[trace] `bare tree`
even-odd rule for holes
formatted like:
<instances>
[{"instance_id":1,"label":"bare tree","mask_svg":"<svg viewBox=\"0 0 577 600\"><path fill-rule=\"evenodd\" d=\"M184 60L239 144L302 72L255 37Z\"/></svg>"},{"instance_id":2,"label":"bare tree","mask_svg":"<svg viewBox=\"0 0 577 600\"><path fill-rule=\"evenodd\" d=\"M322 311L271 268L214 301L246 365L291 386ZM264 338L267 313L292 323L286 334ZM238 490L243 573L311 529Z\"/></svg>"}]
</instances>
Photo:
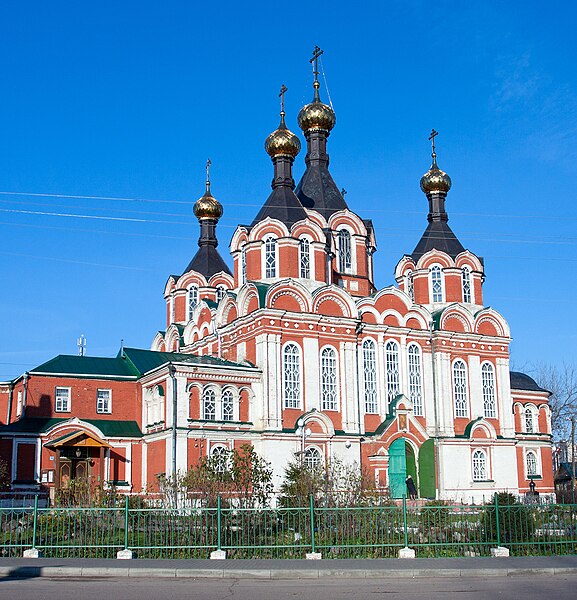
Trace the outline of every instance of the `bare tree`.
<instances>
[{"instance_id":1,"label":"bare tree","mask_svg":"<svg viewBox=\"0 0 577 600\"><path fill-rule=\"evenodd\" d=\"M554 440L568 440L571 434L571 417L577 417L577 366L566 363L558 365L552 365L543 363L536 366L534 370L535 378L540 386L550 391L552 395L549 400L551 411L552 431Z\"/></svg>"}]
</instances>

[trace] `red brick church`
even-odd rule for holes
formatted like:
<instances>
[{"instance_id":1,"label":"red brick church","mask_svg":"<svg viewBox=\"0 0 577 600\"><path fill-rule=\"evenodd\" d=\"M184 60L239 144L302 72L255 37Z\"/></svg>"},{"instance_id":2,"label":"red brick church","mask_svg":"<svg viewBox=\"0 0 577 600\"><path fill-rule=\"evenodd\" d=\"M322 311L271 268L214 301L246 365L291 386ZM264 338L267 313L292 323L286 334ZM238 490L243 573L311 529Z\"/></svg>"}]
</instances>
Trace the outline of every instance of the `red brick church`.
<instances>
[{"instance_id":1,"label":"red brick church","mask_svg":"<svg viewBox=\"0 0 577 600\"><path fill-rule=\"evenodd\" d=\"M397 285L378 290L374 285L373 257L377 245L372 223L352 210L329 172L328 140L337 121L333 109L322 101L315 73L312 100L297 115L306 143L304 173L296 186L292 169L302 147L299 138L287 128L283 104L278 128L264 141L273 166L272 191L251 223L238 226L230 242L230 263L218 253L217 224L224 208L212 195L207 166L206 192L193 206L200 225L199 250L181 274L169 276L165 288L166 326L154 336L150 350L122 348L115 358L61 355L0 386L0 456L9 466L12 490L54 490L84 476L133 494L156 487L159 475L183 471L204 455L223 454L248 442L272 464L277 485L288 462L301 455L311 467L335 458L366 467L378 485L397 498L405 494L405 478L411 474L421 497L471 501L491 496L496 490L524 494L533 480L541 495L553 494L549 394L527 375L509 370L510 331L505 318L483 302L484 261L461 243L448 224L446 202L452 179L438 167L433 131L432 164L419 183L428 205L427 226L412 251L399 258L394 270Z\"/></svg>"}]
</instances>

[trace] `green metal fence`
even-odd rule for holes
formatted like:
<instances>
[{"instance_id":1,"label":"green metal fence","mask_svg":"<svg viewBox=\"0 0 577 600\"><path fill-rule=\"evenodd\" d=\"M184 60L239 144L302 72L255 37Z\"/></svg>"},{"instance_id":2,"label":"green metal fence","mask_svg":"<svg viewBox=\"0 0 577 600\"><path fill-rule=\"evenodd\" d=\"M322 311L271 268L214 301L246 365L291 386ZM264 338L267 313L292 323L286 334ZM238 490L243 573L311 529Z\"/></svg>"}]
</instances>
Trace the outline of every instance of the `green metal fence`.
<instances>
[{"instance_id":1,"label":"green metal fence","mask_svg":"<svg viewBox=\"0 0 577 600\"><path fill-rule=\"evenodd\" d=\"M399 505L370 506L339 508L315 506L312 497L309 506L294 508L235 508L218 502L216 507L175 509L145 508L129 509L128 498L124 507L106 508L39 508L36 501L34 508L0 508L0 556L21 556L25 549L36 547L47 557L115 557L118 550L132 549L138 558L207 558L214 549L226 550L228 558L304 558L307 552L320 552L324 558L361 558L396 557L400 547L409 546L421 557L460 556L488 556L492 547L503 546L508 547L512 556L577 554L577 505L500 505L496 496L493 503L480 506L443 504L419 506L405 500Z\"/></svg>"}]
</instances>

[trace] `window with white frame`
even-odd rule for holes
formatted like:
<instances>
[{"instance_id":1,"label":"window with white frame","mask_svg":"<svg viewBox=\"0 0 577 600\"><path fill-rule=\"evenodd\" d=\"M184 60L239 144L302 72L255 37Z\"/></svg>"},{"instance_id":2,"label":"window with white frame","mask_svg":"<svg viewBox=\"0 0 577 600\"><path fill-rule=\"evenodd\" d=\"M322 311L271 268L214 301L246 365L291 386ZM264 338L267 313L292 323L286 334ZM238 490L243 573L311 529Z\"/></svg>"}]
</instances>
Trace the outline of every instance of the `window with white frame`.
<instances>
[{"instance_id":1,"label":"window with white frame","mask_svg":"<svg viewBox=\"0 0 577 600\"><path fill-rule=\"evenodd\" d=\"M327 347L322 350L321 355L321 410L337 410L337 364L336 351L332 348Z\"/></svg>"},{"instance_id":2,"label":"window with white frame","mask_svg":"<svg viewBox=\"0 0 577 600\"><path fill-rule=\"evenodd\" d=\"M55 394L55 412L71 412L71 388L67 387L56 387Z\"/></svg>"},{"instance_id":3,"label":"window with white frame","mask_svg":"<svg viewBox=\"0 0 577 600\"><path fill-rule=\"evenodd\" d=\"M410 270L407 274L406 279L406 287L407 293L412 301L414 302L414 273Z\"/></svg>"},{"instance_id":4,"label":"window with white frame","mask_svg":"<svg viewBox=\"0 0 577 600\"><path fill-rule=\"evenodd\" d=\"M531 406L527 406L524 411L525 433L535 433L536 430L535 425L535 415Z\"/></svg>"},{"instance_id":5,"label":"window with white frame","mask_svg":"<svg viewBox=\"0 0 577 600\"><path fill-rule=\"evenodd\" d=\"M374 340L370 339L365 339L362 345L363 355L363 379L364 383L365 413L378 413L377 379L376 360L376 348Z\"/></svg>"},{"instance_id":6,"label":"window with white frame","mask_svg":"<svg viewBox=\"0 0 577 600\"><path fill-rule=\"evenodd\" d=\"M462 283L463 303L472 303L472 292L471 277L470 268L467 266L465 266L462 271Z\"/></svg>"},{"instance_id":7,"label":"window with white frame","mask_svg":"<svg viewBox=\"0 0 577 600\"><path fill-rule=\"evenodd\" d=\"M453 392L455 411L455 417L468 417L469 410L468 407L468 396L467 373L466 364L461 360L457 360L453 365Z\"/></svg>"},{"instance_id":8,"label":"window with white frame","mask_svg":"<svg viewBox=\"0 0 577 600\"><path fill-rule=\"evenodd\" d=\"M299 274L301 278L309 279L311 276L310 244L309 239L301 238L299 242L299 261L300 265Z\"/></svg>"},{"instance_id":9,"label":"window with white frame","mask_svg":"<svg viewBox=\"0 0 577 600\"><path fill-rule=\"evenodd\" d=\"M488 479L487 460L487 456L485 451L481 449L476 449L472 455L472 477L473 481L485 481Z\"/></svg>"},{"instance_id":10,"label":"window with white frame","mask_svg":"<svg viewBox=\"0 0 577 600\"><path fill-rule=\"evenodd\" d=\"M313 446L306 447L304 454L304 463L306 467L310 470L314 470L318 468L322 465L322 455L321 451L317 448Z\"/></svg>"},{"instance_id":11,"label":"window with white frame","mask_svg":"<svg viewBox=\"0 0 577 600\"><path fill-rule=\"evenodd\" d=\"M535 452L531 451L527 451L525 459L526 463L526 474L528 477L535 476L539 476L539 470L537 458Z\"/></svg>"},{"instance_id":12,"label":"window with white frame","mask_svg":"<svg viewBox=\"0 0 577 600\"><path fill-rule=\"evenodd\" d=\"M203 420L216 420L216 394L214 390L209 388L204 390L202 398L203 410Z\"/></svg>"},{"instance_id":13,"label":"window with white frame","mask_svg":"<svg viewBox=\"0 0 577 600\"><path fill-rule=\"evenodd\" d=\"M494 366L490 363L483 363L481 372L482 378L483 401L484 413L484 417L489 418L496 418L496 404L495 383Z\"/></svg>"},{"instance_id":14,"label":"window with white frame","mask_svg":"<svg viewBox=\"0 0 577 600\"><path fill-rule=\"evenodd\" d=\"M228 448L222 445L214 445L211 449L210 454L212 465L215 471L219 473L224 473L229 469L230 465L230 456L231 452Z\"/></svg>"},{"instance_id":15,"label":"window with white frame","mask_svg":"<svg viewBox=\"0 0 577 600\"><path fill-rule=\"evenodd\" d=\"M410 344L408 348L408 365L409 387L409 397L413 405L413 411L415 416L423 416L423 401L422 378L421 355L420 347L416 344Z\"/></svg>"},{"instance_id":16,"label":"window with white frame","mask_svg":"<svg viewBox=\"0 0 577 600\"><path fill-rule=\"evenodd\" d=\"M241 250L241 260L240 279L240 283L242 284L246 283L247 277L247 267L246 252L246 248L244 245Z\"/></svg>"},{"instance_id":17,"label":"window with white frame","mask_svg":"<svg viewBox=\"0 0 577 600\"><path fill-rule=\"evenodd\" d=\"M442 271L440 265L433 265L430 270L431 299L432 302L434 303L443 301L443 290Z\"/></svg>"},{"instance_id":18,"label":"window with white frame","mask_svg":"<svg viewBox=\"0 0 577 600\"><path fill-rule=\"evenodd\" d=\"M283 351L283 386L284 404L285 408L300 408L301 402L301 384L300 361L300 351L298 346L293 343L285 344Z\"/></svg>"},{"instance_id":19,"label":"window with white frame","mask_svg":"<svg viewBox=\"0 0 577 600\"><path fill-rule=\"evenodd\" d=\"M195 309L198 304L199 298L199 293L197 285L191 285L187 292L188 320L190 320Z\"/></svg>"},{"instance_id":20,"label":"window with white frame","mask_svg":"<svg viewBox=\"0 0 577 600\"><path fill-rule=\"evenodd\" d=\"M399 393L400 380L399 367L399 352L397 343L389 339L385 346L385 363L386 373L387 395L388 404L394 400Z\"/></svg>"},{"instance_id":21,"label":"window with white frame","mask_svg":"<svg viewBox=\"0 0 577 600\"><path fill-rule=\"evenodd\" d=\"M339 265L339 273L350 273L352 269L352 254L351 235L349 231L345 229L338 230L338 243Z\"/></svg>"},{"instance_id":22,"label":"window with white frame","mask_svg":"<svg viewBox=\"0 0 577 600\"><path fill-rule=\"evenodd\" d=\"M225 390L222 394L221 398L222 410L222 421L234 421L234 398L233 394L231 390Z\"/></svg>"},{"instance_id":23,"label":"window with white frame","mask_svg":"<svg viewBox=\"0 0 577 600\"><path fill-rule=\"evenodd\" d=\"M223 285L219 285L216 289L216 302L218 303L224 298L226 293L226 289Z\"/></svg>"},{"instance_id":24,"label":"window with white frame","mask_svg":"<svg viewBox=\"0 0 577 600\"><path fill-rule=\"evenodd\" d=\"M277 276L277 260L276 255L277 241L274 237L270 236L265 239L265 278L272 278Z\"/></svg>"},{"instance_id":25,"label":"window with white frame","mask_svg":"<svg viewBox=\"0 0 577 600\"><path fill-rule=\"evenodd\" d=\"M112 389L97 389L97 404L96 409L97 413L108 414L112 413Z\"/></svg>"}]
</instances>

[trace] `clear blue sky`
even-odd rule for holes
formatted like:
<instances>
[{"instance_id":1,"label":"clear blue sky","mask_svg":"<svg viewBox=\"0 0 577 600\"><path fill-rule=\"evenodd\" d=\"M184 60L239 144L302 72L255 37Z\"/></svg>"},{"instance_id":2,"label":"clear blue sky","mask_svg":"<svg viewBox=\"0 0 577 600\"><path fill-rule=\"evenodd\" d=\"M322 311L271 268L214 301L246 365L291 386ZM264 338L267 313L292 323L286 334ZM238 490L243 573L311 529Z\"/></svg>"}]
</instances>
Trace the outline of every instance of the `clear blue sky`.
<instances>
[{"instance_id":1,"label":"clear blue sky","mask_svg":"<svg viewBox=\"0 0 577 600\"><path fill-rule=\"evenodd\" d=\"M0 11L0 327L0 380L11 378L59 353L76 353L76 338L85 333L90 355L114 356L123 337L127 345L148 348L156 331L164 328L163 289L169 273L181 273L195 252L198 228L191 206L203 192L204 160L212 158L213 192L226 208L218 230L224 255L237 222L249 222L269 193L272 168L262 142L278 123L278 88L286 83L288 124L297 134L296 113L312 96L308 59L314 43L325 49L324 68L338 123L329 140L332 173L338 185L347 188L349 208L374 221L377 235L376 286L393 284L393 268L402 255L412 251L426 225L427 202L418 181L429 165L428 131L437 128L439 164L454 179L447 203L451 225L465 247L486 259L485 301L507 317L513 334L512 354L515 366L572 359L577 337L572 310L577 294L576 205L577 163L577 68L576 5L566 2L322 2L164 2L3 2ZM142 201L80 199L30 194L136 198ZM296 179L303 172L304 152L296 159ZM57 213L98 217L84 218L35 213Z\"/></svg>"}]
</instances>

